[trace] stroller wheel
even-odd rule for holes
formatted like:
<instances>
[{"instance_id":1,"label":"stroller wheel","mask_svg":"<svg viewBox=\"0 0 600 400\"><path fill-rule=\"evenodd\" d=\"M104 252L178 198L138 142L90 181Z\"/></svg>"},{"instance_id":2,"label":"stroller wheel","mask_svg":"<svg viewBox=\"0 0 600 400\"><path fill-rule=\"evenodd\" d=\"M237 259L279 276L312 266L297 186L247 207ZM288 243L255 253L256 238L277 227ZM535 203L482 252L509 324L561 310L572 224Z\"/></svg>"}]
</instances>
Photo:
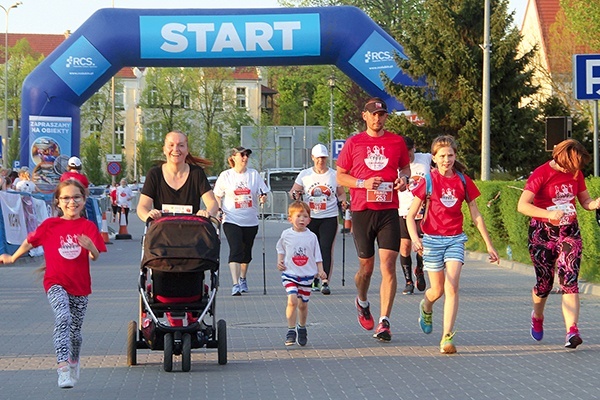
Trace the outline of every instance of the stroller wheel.
<instances>
[{"instance_id":1,"label":"stroller wheel","mask_svg":"<svg viewBox=\"0 0 600 400\"><path fill-rule=\"evenodd\" d=\"M218 360L218 364L223 365L227 364L227 340L226 325L226 321L221 319L217 323L217 338Z\"/></svg>"},{"instance_id":2,"label":"stroller wheel","mask_svg":"<svg viewBox=\"0 0 600 400\"><path fill-rule=\"evenodd\" d=\"M166 333L164 336L164 352L163 367L166 372L171 372L173 365L173 337L172 333Z\"/></svg>"},{"instance_id":3,"label":"stroller wheel","mask_svg":"<svg viewBox=\"0 0 600 400\"><path fill-rule=\"evenodd\" d=\"M189 372L191 369L191 337L189 333L184 333L182 340L182 372Z\"/></svg>"},{"instance_id":4,"label":"stroller wheel","mask_svg":"<svg viewBox=\"0 0 600 400\"><path fill-rule=\"evenodd\" d=\"M137 348L137 338L138 332L137 325L136 321L130 321L128 325L127 351L127 365L130 366L137 365L137 356L136 352Z\"/></svg>"}]
</instances>

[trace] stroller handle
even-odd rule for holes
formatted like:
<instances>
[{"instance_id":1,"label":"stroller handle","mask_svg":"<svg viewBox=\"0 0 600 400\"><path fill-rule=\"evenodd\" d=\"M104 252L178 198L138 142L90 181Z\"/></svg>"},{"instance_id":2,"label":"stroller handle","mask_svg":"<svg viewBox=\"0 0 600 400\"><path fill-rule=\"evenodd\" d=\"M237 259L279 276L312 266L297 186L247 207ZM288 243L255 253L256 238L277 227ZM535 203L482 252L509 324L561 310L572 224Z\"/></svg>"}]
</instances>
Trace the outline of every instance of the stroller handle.
<instances>
[{"instance_id":1,"label":"stroller handle","mask_svg":"<svg viewBox=\"0 0 600 400\"><path fill-rule=\"evenodd\" d=\"M213 224L218 231L221 226L221 220L214 216L206 217L193 214L173 213L164 213L163 212L162 217L169 216L193 216L207 221ZM145 225L147 229L149 225L149 224L156 219L149 217L145 220Z\"/></svg>"}]
</instances>

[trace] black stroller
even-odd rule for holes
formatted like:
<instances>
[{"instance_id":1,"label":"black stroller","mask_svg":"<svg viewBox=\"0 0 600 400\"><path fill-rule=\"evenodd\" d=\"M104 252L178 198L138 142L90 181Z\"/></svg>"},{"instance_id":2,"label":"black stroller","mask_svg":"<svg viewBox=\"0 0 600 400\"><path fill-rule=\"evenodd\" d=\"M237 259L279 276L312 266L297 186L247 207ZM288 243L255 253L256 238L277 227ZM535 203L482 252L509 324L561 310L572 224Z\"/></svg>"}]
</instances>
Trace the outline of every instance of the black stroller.
<instances>
[{"instance_id":1,"label":"black stroller","mask_svg":"<svg viewBox=\"0 0 600 400\"><path fill-rule=\"evenodd\" d=\"M131 320L128 327L127 360L128 365L137 365L137 349L164 350L164 371L171 372L173 367L173 355L181 355L182 370L186 372L191 370L191 349L206 347L218 349L218 363L222 365L227 364L227 348L226 323L223 319L217 321L215 311L216 297L218 286L220 242L219 234L220 222L214 218L209 219L191 215L183 216L165 216L147 224L144 239L139 285L140 300L139 324ZM204 283L205 271L209 271L210 285Z\"/></svg>"}]
</instances>

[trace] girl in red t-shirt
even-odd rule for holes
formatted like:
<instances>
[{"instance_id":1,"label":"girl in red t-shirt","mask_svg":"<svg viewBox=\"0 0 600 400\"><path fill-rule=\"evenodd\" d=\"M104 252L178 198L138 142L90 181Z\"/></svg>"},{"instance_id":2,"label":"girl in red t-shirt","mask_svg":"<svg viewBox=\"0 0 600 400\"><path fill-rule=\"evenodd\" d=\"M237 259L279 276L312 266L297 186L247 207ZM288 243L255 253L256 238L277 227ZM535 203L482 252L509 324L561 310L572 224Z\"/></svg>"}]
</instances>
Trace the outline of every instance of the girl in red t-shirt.
<instances>
[{"instance_id":1,"label":"girl in red t-shirt","mask_svg":"<svg viewBox=\"0 0 600 400\"><path fill-rule=\"evenodd\" d=\"M577 327L580 306L578 280L582 251L582 240L576 214L576 200L586 210L594 210L600 208L600 199L593 200L588 193L581 169L590 161L591 157L585 148L574 139L568 139L555 146L552 155L552 160L535 169L528 179L518 203L518 211L531 217L529 229L529 250L536 274L536 283L532 291L533 306L530 333L534 340L541 341L543 337L543 314L548 295L553 287L555 271L557 271L562 291L562 307L566 330L565 348L575 348L583 342Z\"/></svg>"},{"instance_id":2,"label":"girl in red t-shirt","mask_svg":"<svg viewBox=\"0 0 600 400\"><path fill-rule=\"evenodd\" d=\"M481 194L469 176L463 175L465 167L456 160L457 146L452 136L440 136L433 141L431 148L432 159L436 166L431 172L431 193L427 193L426 179L422 179L413 191L414 198L406 219L407 226L415 251L423 254L424 271L427 271L430 282L430 286L420 304L420 326L424 333L429 334L432 330L432 306L441 296L445 295L443 330L440 345L441 353L451 354L457 351L453 343L455 322L458 309L459 278L464 261L464 247L467 237L462 230L463 218L461 207L463 201L467 201L472 220L479 231L486 245L490 262L499 262L499 256L491 241L484 221L479 211L475 199ZM427 203L424 217L421 221L421 228L424 234L422 240L418 235L415 218L425 202Z\"/></svg>"},{"instance_id":3,"label":"girl in red t-shirt","mask_svg":"<svg viewBox=\"0 0 600 400\"><path fill-rule=\"evenodd\" d=\"M62 388L72 388L79 377L79 357L82 340L81 329L88 302L88 296L91 292L91 278L89 268L89 258L96 260L101 252L106 252L105 243L96 225L80 216L85 205L85 189L79 181L69 179L59 183L54 194L54 203L62 212L62 216L48 218L41 223L35 231L30 233L13 255L5 254L0 255L0 263L11 264L34 247L43 246L45 258L43 285L55 316L55 325L53 341L57 357L58 370L58 386Z\"/></svg>"}]
</instances>

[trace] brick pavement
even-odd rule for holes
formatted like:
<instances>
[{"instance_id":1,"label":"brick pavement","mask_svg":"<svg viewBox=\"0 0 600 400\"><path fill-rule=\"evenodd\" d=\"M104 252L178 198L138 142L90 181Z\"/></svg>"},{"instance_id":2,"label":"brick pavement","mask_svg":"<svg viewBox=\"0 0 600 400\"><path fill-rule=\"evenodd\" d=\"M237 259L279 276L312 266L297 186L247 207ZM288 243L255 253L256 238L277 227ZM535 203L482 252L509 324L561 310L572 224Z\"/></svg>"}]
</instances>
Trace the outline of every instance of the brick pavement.
<instances>
[{"instance_id":1,"label":"brick pavement","mask_svg":"<svg viewBox=\"0 0 600 400\"><path fill-rule=\"evenodd\" d=\"M406 296L398 294L391 319L393 336L392 343L379 343L358 325L353 304L355 293L353 278L357 264L351 235L346 237L346 257L345 286L341 286L341 234L336 243L336 264L330 297L317 293L311 296L307 347L285 347L285 295L275 268L275 242L288 223L266 221L267 295L262 294L262 236L259 230L249 275L250 293L239 297L230 297L230 277L226 263L222 263L222 289L218 296L217 313L228 325L229 364L218 366L216 349L196 349L192 355L192 371L167 373L162 370L162 352L138 351L138 366L126 367L127 322L137 315L137 283L142 225L134 216L129 225L133 240L113 241L108 253L92 264L94 288L83 330L82 369L81 379L73 390L57 389L51 335L53 319L40 283L33 274L41 260L21 262L15 266L0 268L0 302L2 306L0 332L0 397L7 399L122 399L209 398L240 399L367 399L387 398L410 399L561 399L565 398L600 399L597 380L600 369L600 296L583 294L580 327L585 343L574 352L563 348L564 334L559 295L552 295L548 302L543 343L536 343L529 337L530 291L533 281L530 268L510 263L497 267L481 261L479 255L471 255L463 269L456 341L459 353L455 355L439 355L442 301L435 305L433 334L422 334L417 323L420 295ZM375 273L370 292L374 315L379 311L377 291L379 274ZM221 257L226 260L228 249L224 239ZM587 293L598 289L592 285L583 285ZM177 356L174 371L180 367Z\"/></svg>"}]
</instances>

